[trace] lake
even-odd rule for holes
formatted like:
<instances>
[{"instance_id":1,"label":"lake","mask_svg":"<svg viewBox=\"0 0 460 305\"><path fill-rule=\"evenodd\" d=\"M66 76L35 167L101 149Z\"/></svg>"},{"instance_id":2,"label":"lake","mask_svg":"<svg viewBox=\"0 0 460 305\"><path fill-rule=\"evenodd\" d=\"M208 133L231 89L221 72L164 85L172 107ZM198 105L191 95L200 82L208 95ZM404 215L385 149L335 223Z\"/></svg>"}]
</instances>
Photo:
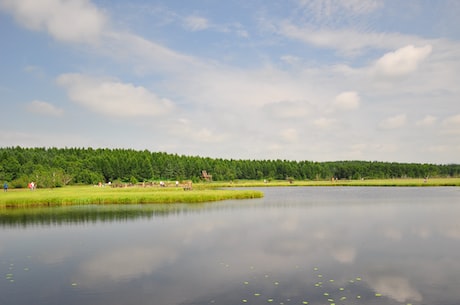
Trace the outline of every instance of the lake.
<instances>
[{"instance_id":1,"label":"lake","mask_svg":"<svg viewBox=\"0 0 460 305\"><path fill-rule=\"evenodd\" d=\"M125 304L184 305L293 304L361 304L366 305L389 304L419 304L460 305L460 187L413 187L404 188L382 187L287 187L283 188L260 188L266 194L263 199L237 200L194 205L78 206L32 210L28 215L16 209L0 217L0 304L18 305L31 304L85 304L103 305Z\"/></svg>"}]
</instances>

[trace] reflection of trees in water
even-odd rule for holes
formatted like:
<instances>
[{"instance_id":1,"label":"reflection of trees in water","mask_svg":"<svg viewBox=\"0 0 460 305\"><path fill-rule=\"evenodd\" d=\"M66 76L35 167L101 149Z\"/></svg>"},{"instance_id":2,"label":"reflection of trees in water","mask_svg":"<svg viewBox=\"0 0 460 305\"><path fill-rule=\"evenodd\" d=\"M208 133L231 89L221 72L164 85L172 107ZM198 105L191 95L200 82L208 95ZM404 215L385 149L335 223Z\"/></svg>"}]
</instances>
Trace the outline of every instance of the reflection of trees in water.
<instances>
[{"instance_id":1,"label":"reflection of trees in water","mask_svg":"<svg viewBox=\"0 0 460 305\"><path fill-rule=\"evenodd\" d=\"M0 210L0 226L5 227L25 227L33 225L78 224L102 222L123 221L138 219L151 219L157 217L165 217L183 214L198 213L206 209L207 204L145 204L141 205L116 205L104 206L100 205L82 206L56 207L29 208L25 209L19 208L9 208Z\"/></svg>"}]
</instances>

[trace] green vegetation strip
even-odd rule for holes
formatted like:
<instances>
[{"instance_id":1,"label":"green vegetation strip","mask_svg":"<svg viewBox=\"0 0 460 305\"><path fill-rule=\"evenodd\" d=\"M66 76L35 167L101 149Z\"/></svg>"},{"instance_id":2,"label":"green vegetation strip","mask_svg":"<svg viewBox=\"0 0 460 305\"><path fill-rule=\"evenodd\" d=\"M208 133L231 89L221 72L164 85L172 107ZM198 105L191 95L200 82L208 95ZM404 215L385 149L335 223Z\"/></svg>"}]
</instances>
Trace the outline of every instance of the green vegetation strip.
<instances>
[{"instance_id":1,"label":"green vegetation strip","mask_svg":"<svg viewBox=\"0 0 460 305\"><path fill-rule=\"evenodd\" d=\"M460 186L460 178L435 178L425 179L409 178L407 179L383 179L343 180L295 180L291 181L283 180L261 181L255 180L237 180L229 182L215 182L208 184L217 187L269 187L292 186L358 186L362 187L369 186L379 186L383 187L394 186L408 187L443 186Z\"/></svg>"},{"instance_id":2,"label":"green vegetation strip","mask_svg":"<svg viewBox=\"0 0 460 305\"><path fill-rule=\"evenodd\" d=\"M1 194L0 199L0 208L15 207L59 206L72 205L97 204L132 204L155 203L197 203L217 201L232 199L244 199L259 198L263 197L263 192L252 190L222 190L211 188L205 188L199 187L195 190L185 190L173 187L167 188L143 188L139 187L121 188L100 187L88 186L69 186L67 187L51 189L37 189L32 191L24 189L18 189L10 190Z\"/></svg>"},{"instance_id":3,"label":"green vegetation strip","mask_svg":"<svg viewBox=\"0 0 460 305\"><path fill-rule=\"evenodd\" d=\"M60 188L31 190L25 189L11 189L0 194L0 208L16 207L57 206L91 204L132 204L155 203L199 203L235 199L263 198L263 192L256 190L233 189L244 187L267 187L300 186L310 187L317 186L358 186L362 187L369 186L379 186L386 187L390 186L411 187L460 186L460 178L433 178L431 179L385 179L321 181L305 180L286 181L282 180L267 181L251 180L236 180L228 182L221 182L199 183L193 184L193 190L185 190L179 187L133 187L119 188L88 186L68 186Z\"/></svg>"}]
</instances>

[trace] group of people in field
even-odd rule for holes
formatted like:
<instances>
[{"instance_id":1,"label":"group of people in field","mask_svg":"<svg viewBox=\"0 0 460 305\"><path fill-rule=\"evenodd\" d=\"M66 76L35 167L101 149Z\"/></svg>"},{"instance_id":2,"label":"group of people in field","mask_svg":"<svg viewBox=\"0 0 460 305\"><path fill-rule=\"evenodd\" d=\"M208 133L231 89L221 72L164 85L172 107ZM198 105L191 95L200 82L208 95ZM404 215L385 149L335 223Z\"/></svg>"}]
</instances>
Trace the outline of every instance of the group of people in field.
<instances>
[{"instance_id":1,"label":"group of people in field","mask_svg":"<svg viewBox=\"0 0 460 305\"><path fill-rule=\"evenodd\" d=\"M29 183L28 184L28 188L31 190L35 190L37 186L35 182L31 182ZM7 192L8 190L8 183L6 182L4 182L3 186L4 192Z\"/></svg>"}]
</instances>

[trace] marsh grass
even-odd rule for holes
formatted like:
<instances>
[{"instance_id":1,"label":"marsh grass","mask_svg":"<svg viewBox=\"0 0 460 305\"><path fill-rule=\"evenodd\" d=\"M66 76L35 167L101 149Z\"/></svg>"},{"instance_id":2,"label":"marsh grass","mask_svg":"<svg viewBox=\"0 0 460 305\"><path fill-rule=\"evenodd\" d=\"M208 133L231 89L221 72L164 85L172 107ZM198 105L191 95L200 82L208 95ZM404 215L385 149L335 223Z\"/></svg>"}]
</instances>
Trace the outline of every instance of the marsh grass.
<instances>
[{"instance_id":1,"label":"marsh grass","mask_svg":"<svg viewBox=\"0 0 460 305\"><path fill-rule=\"evenodd\" d=\"M426 180L424 179L388 179L342 180L330 180L326 181L306 180L294 180L292 183L286 180L278 180L263 182L265 181L249 180L237 180L229 182L216 182L208 184L217 187L268 187L291 186L364 186L383 186L381 187L390 186L412 187L439 186L460 186L460 178L431 178Z\"/></svg>"},{"instance_id":2,"label":"marsh grass","mask_svg":"<svg viewBox=\"0 0 460 305\"><path fill-rule=\"evenodd\" d=\"M24 189L14 189L0 195L0 208L11 207L57 206L95 204L132 204L155 203L196 203L217 201L231 199L242 199L259 198L263 196L263 192L251 190L222 190L211 188L203 187L188 191L185 191L181 188L170 187L166 188L143 188L139 187L123 188L97 187L91 186L68 186L68 187L49 189L37 189L32 191Z\"/></svg>"}]
</instances>

